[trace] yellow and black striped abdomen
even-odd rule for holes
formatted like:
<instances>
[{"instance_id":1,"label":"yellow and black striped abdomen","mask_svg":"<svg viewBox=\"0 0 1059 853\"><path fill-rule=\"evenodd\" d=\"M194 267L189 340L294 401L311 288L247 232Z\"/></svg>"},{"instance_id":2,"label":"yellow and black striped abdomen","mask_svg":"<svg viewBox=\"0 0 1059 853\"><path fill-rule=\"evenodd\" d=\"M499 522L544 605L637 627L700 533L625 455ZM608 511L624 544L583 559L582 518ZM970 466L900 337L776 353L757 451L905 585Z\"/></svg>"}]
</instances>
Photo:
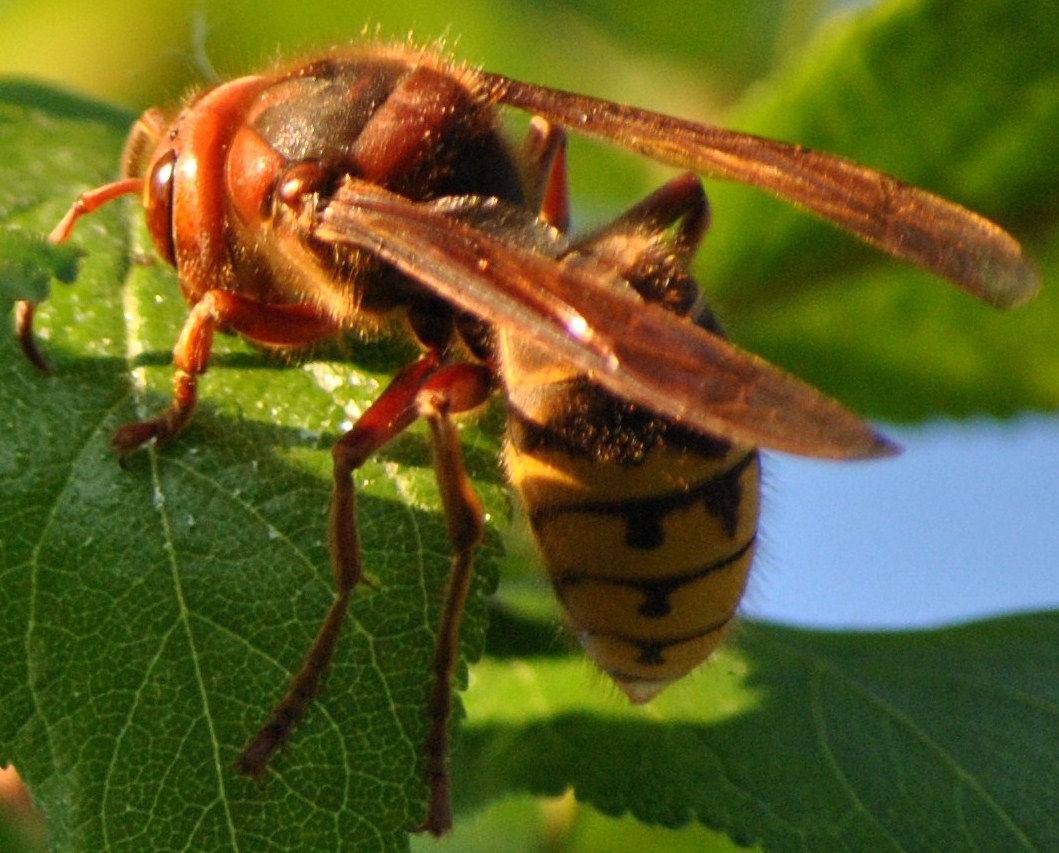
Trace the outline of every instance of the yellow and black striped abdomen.
<instances>
[{"instance_id":1,"label":"yellow and black striped abdomen","mask_svg":"<svg viewBox=\"0 0 1059 853\"><path fill-rule=\"evenodd\" d=\"M506 461L509 475L521 497L553 585L587 653L634 702L644 702L703 662L721 641L742 598L755 544L759 502L759 462L757 452L684 430L614 397L536 351L507 343L501 348L510 407Z\"/></svg>"}]
</instances>

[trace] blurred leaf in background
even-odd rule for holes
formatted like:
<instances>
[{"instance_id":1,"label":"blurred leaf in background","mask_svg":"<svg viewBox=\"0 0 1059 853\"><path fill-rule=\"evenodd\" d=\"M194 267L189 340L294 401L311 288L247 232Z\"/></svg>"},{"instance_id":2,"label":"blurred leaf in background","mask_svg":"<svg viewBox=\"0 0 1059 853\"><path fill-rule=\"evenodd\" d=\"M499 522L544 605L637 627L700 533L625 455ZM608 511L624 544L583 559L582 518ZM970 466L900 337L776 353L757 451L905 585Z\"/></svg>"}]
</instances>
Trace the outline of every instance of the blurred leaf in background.
<instances>
[{"instance_id":1,"label":"blurred leaf in background","mask_svg":"<svg viewBox=\"0 0 1059 853\"><path fill-rule=\"evenodd\" d=\"M424 801L417 761L431 629L448 559L424 439L416 432L387 447L363 472L361 522L367 562L380 591L362 594L319 703L261 791L228 768L306 648L331 594L323 527L329 484L329 445L409 353L396 345L372 345L349 360L327 352L291 369L232 339L221 343L194 426L169 448L137 454L122 471L105 448L113 427L158 406L169 392L169 352L185 311L167 269L128 261L146 254L137 211L113 205L77 230L84 257L76 286L59 289L41 311L40 334L56 375L40 380L6 339L0 351L0 407L8 440L0 450L0 600L4 610L0 758L22 769L58 849L404 849ZM559 639L558 614L509 515L496 458L500 409L464 431L467 456L492 522L477 592L492 588L501 561L505 583L494 601L486 660L475 669L455 762L458 829L440 850L558 850L731 849L729 837L771 849L1048 849L1059 845L1054 777L1059 731L1054 616L1012 618L962 629L890 635L826 634L752 625L707 668L644 709L630 709ZM811 0L686 4L555 2L344 3L213 3L35 3L0 9L0 71L44 78L122 107L99 107L17 82L0 89L0 225L9 233L46 233L78 192L113 177L124 131L138 108L174 102L192 85L349 40L366 25L386 38L444 39L455 56L506 74L834 150L955 198L1012 228L1050 281L1055 279L1059 132L1059 26L1049 0L893 1L845 11ZM1055 409L1059 399L1058 297L1052 287L1024 311L1002 316L752 191L710 184L715 223L702 255L701 278L735 339L874 416L894 420ZM582 228L597 225L664 179L665 169L577 140L570 151L576 215ZM480 656L487 619L478 594L463 639L467 658ZM572 785L579 799L622 821L600 819L564 794Z\"/></svg>"}]
</instances>

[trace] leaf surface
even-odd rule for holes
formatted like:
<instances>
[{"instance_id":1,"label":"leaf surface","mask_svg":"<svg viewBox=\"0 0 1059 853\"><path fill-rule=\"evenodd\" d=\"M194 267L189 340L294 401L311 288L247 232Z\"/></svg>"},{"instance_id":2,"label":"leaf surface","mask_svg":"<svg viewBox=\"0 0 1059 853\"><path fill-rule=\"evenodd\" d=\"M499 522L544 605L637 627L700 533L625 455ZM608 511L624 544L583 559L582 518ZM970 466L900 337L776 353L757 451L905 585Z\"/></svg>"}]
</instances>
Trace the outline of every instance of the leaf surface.
<instances>
[{"instance_id":1,"label":"leaf surface","mask_svg":"<svg viewBox=\"0 0 1059 853\"><path fill-rule=\"evenodd\" d=\"M449 557L423 434L416 430L380 452L358 477L365 562L378 590L362 590L319 701L261 789L234 774L231 763L295 671L331 598L325 529L332 442L411 353L399 345L373 344L291 365L222 337L195 421L178 442L132 455L123 471L106 446L113 428L162 408L170 389L169 354L186 312L169 271L149 258L135 200L103 209L78 226L79 274L73 287L54 287L37 320L40 343L55 373L37 376L8 336L0 338L0 519L0 686L0 760L16 763L46 813L55 849L402 849L425 804L419 759L432 631ZM693 820L770 849L1050 849L1059 845L1054 787L1057 730L1055 614L1017 617L956 629L900 635L825 634L753 625L711 666L644 709L627 708L578 657L556 652L553 622L505 620L500 612L491 639L492 658L478 668L455 766L457 805L469 813L509 792L560 793L568 786L602 810L672 827ZM1043 297L1015 314L1000 315L745 189L710 184L715 226L703 249L702 280L734 338L867 413L891 419L1056 407L1059 391L1056 215L1059 210L1057 24L1047 2L891 2L840 22L739 108L733 124L855 157L956 198L1003 222L1025 240L1046 281ZM67 280L71 257L38 242L80 192L112 178L130 115L29 84L0 86L0 302L38 296L48 279ZM496 461L501 410L463 429L467 459L492 519L477 592L491 587L507 507ZM464 634L464 654L477 659L483 643L484 605L476 594ZM588 209L614 215L613 187L589 187ZM510 559L506 602L517 597L531 562ZM573 159L573 173L641 180Z\"/></svg>"}]
</instances>

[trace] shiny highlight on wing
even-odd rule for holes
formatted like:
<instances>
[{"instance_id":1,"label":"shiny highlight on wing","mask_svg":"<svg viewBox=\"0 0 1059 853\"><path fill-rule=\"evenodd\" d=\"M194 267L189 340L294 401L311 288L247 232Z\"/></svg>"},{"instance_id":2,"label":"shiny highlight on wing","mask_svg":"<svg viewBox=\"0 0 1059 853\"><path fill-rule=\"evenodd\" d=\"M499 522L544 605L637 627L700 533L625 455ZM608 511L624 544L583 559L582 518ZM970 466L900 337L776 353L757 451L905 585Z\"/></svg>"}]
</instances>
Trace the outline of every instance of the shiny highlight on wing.
<instances>
[{"instance_id":1,"label":"shiny highlight on wing","mask_svg":"<svg viewBox=\"0 0 1059 853\"><path fill-rule=\"evenodd\" d=\"M575 253L553 258L538 249L525 249L513 238L499 238L464 222L444 216L431 204L413 202L365 182L348 180L325 206L313 230L315 238L365 251L390 264L462 310L501 324L552 350L610 392L690 428L744 445L761 446L801 455L840 458L886 455L896 449L861 419L820 392L760 358L639 297L611 268L589 255Z\"/></svg>"}]
</instances>

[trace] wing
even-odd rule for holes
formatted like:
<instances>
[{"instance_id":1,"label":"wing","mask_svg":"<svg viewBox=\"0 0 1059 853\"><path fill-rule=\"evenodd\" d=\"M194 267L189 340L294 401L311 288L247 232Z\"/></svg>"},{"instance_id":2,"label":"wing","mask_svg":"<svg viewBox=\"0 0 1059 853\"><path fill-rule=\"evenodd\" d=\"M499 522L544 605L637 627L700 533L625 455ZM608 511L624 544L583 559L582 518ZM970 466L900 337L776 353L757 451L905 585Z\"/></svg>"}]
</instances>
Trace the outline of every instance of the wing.
<instances>
[{"instance_id":1,"label":"wing","mask_svg":"<svg viewBox=\"0 0 1059 853\"><path fill-rule=\"evenodd\" d=\"M884 174L842 158L772 140L684 120L641 109L530 84L486 72L477 72L481 87L493 100L537 114L580 134L598 138L667 163L707 175L754 185L836 224L879 249L922 266L996 307L1010 308L1028 301L1039 289L1039 275L1024 256L1017 241L992 222L953 203Z\"/></svg>"},{"instance_id":2,"label":"wing","mask_svg":"<svg viewBox=\"0 0 1059 853\"><path fill-rule=\"evenodd\" d=\"M810 386L680 316L645 302L605 264L589 255L575 254L557 259L533 246L536 234L523 245L510 235L498 236L440 212L436 204L412 202L369 183L348 179L319 214L312 234L321 240L367 251L423 285L459 309L525 336L577 367L610 392L693 429L743 444L767 447L801 455L838 458L878 456L896 449L862 420ZM496 204L483 198L481 205Z\"/></svg>"}]
</instances>

